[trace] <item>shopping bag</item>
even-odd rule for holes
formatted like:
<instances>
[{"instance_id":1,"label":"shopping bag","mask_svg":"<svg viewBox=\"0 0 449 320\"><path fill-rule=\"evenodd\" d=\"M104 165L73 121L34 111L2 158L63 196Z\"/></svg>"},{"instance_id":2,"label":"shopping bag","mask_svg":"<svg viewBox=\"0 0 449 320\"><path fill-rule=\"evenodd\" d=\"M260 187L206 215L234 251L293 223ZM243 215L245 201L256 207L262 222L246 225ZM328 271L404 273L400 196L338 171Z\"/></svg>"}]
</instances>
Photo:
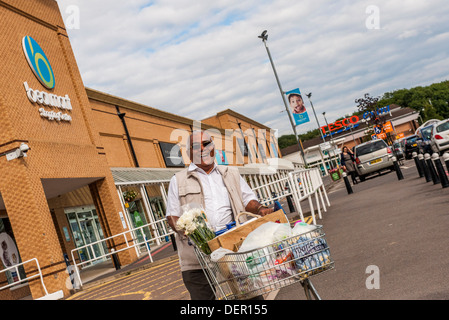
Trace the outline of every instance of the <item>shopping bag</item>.
<instances>
[{"instance_id":1,"label":"shopping bag","mask_svg":"<svg viewBox=\"0 0 449 320\"><path fill-rule=\"evenodd\" d=\"M246 212L242 212L237 216L236 227L221 235L209 241L208 244L212 252L213 251L221 247L236 252L239 246L249 233L254 230L261 225L267 222L285 223L289 222L283 210L279 210L277 211L262 217ZM246 214L255 217L255 219L250 220L243 224L240 224L239 220L240 216Z\"/></svg>"}]
</instances>

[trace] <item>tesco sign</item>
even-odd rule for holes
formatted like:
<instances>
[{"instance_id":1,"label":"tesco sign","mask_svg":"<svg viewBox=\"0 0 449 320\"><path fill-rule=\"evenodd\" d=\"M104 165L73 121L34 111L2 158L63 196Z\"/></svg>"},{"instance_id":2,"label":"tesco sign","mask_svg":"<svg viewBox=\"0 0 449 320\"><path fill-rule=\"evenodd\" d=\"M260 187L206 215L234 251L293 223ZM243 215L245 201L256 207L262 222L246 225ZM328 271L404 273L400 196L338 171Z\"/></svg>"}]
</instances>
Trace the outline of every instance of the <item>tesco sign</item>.
<instances>
[{"instance_id":1,"label":"tesco sign","mask_svg":"<svg viewBox=\"0 0 449 320\"><path fill-rule=\"evenodd\" d=\"M326 134L325 127L331 136L332 135L347 130L350 125L353 125L354 128L357 127L360 120L359 116L353 114L353 116L345 118L341 120L338 120L333 123L327 125L320 128L325 136ZM390 109L390 105L384 107L376 109L375 111L366 111L363 115L363 119L372 118L382 114L389 113L391 116Z\"/></svg>"},{"instance_id":2,"label":"tesco sign","mask_svg":"<svg viewBox=\"0 0 449 320\"><path fill-rule=\"evenodd\" d=\"M353 115L353 116L340 120L335 121L335 122L330 124L327 126L322 126L321 129L324 134L326 134L326 132L325 128L327 127L329 132L332 134L333 131L338 131L344 127L346 127L352 124L357 124L359 121L360 120L358 116L357 115Z\"/></svg>"}]
</instances>

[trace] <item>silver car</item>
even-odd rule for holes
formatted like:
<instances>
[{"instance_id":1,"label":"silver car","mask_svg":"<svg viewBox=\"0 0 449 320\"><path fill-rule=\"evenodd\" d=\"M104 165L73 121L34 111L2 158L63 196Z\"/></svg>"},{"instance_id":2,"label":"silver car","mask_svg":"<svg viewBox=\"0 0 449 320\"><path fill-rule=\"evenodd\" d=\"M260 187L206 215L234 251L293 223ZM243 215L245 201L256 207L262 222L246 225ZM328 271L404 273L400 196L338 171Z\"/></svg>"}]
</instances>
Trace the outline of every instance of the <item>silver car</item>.
<instances>
[{"instance_id":1,"label":"silver car","mask_svg":"<svg viewBox=\"0 0 449 320\"><path fill-rule=\"evenodd\" d=\"M370 174L384 170L394 170L393 153L384 140L375 140L366 142L356 146L355 148L356 166L356 170L359 176L361 181L364 181L366 176L370 175Z\"/></svg>"}]
</instances>

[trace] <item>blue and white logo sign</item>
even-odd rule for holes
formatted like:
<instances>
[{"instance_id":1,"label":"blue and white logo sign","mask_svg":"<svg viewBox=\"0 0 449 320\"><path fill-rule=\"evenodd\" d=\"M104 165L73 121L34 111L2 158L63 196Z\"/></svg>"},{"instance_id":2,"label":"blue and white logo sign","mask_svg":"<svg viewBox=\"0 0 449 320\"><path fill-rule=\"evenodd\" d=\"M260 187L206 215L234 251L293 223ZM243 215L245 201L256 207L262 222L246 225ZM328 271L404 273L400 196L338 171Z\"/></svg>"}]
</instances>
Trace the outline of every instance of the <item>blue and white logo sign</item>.
<instances>
[{"instance_id":1,"label":"blue and white logo sign","mask_svg":"<svg viewBox=\"0 0 449 320\"><path fill-rule=\"evenodd\" d=\"M55 79L53 71L49 61L44 52L37 42L33 38L29 36L25 36L22 41L24 53L29 64L33 72L39 80L45 87L49 89L53 89L55 85Z\"/></svg>"}]
</instances>

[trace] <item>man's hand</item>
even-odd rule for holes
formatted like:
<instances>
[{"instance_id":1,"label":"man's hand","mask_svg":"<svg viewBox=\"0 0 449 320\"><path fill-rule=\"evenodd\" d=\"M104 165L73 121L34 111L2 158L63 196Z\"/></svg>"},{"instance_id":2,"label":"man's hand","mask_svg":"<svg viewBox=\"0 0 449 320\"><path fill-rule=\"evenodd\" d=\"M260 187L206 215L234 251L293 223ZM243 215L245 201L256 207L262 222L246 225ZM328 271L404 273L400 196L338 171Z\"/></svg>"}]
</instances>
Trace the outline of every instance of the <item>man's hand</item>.
<instances>
[{"instance_id":1,"label":"man's hand","mask_svg":"<svg viewBox=\"0 0 449 320\"><path fill-rule=\"evenodd\" d=\"M274 212L274 209L270 208L263 207L259 209L259 213L257 213L261 216L264 216L268 214L270 214Z\"/></svg>"},{"instance_id":2,"label":"man's hand","mask_svg":"<svg viewBox=\"0 0 449 320\"><path fill-rule=\"evenodd\" d=\"M180 217L174 216L167 216L167 221L169 225L172 229L173 231L177 233L181 240L182 239L185 237L185 236L183 231L176 228L176 223L179 218Z\"/></svg>"},{"instance_id":3,"label":"man's hand","mask_svg":"<svg viewBox=\"0 0 449 320\"><path fill-rule=\"evenodd\" d=\"M245 208L246 211L252 213L262 216L264 216L273 212L274 212L274 209L267 208L262 206L259 202L255 200L251 200L247 205Z\"/></svg>"}]
</instances>

